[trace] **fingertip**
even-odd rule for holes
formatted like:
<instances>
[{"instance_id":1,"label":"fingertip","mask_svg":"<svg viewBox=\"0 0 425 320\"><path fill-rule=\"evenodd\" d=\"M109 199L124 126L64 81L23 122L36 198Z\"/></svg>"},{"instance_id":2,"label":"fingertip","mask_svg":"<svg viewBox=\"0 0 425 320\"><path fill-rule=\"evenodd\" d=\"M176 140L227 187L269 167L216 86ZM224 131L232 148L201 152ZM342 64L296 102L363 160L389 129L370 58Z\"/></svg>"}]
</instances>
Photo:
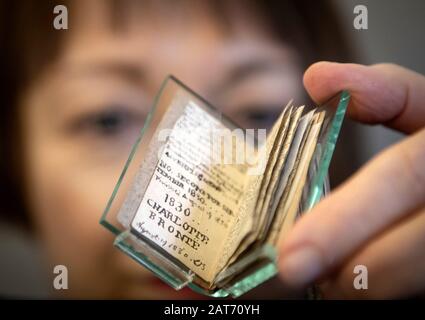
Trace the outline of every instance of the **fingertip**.
<instances>
[{"instance_id":1,"label":"fingertip","mask_svg":"<svg viewBox=\"0 0 425 320\"><path fill-rule=\"evenodd\" d=\"M364 66L352 64L322 61L313 64L305 71L303 79L304 85L311 98L317 103L322 103L344 89L351 89L353 82L352 80L362 76L360 69L364 68Z\"/></svg>"},{"instance_id":2,"label":"fingertip","mask_svg":"<svg viewBox=\"0 0 425 320\"><path fill-rule=\"evenodd\" d=\"M321 275L325 268L324 260L319 251L313 246L306 245L288 252L279 258L278 266L281 279L288 285L294 288L302 288L313 282L315 280Z\"/></svg>"},{"instance_id":3,"label":"fingertip","mask_svg":"<svg viewBox=\"0 0 425 320\"><path fill-rule=\"evenodd\" d=\"M406 86L401 83L401 77L407 72L403 69L390 64L384 64L368 66L357 64L347 63L319 62L310 66L306 71L303 79L306 90L312 99L319 104L323 103L338 93L343 90L348 90L352 97L348 112L349 116L354 119L367 123L378 123L387 122L398 116L401 112L405 104L406 96Z\"/></svg>"},{"instance_id":4,"label":"fingertip","mask_svg":"<svg viewBox=\"0 0 425 320\"><path fill-rule=\"evenodd\" d=\"M308 67L304 74L303 79L303 83L305 88L309 94L315 102L321 102L317 100L320 96L320 90L318 90L318 85L324 77L329 70L332 66L332 62L322 61L315 63Z\"/></svg>"},{"instance_id":5,"label":"fingertip","mask_svg":"<svg viewBox=\"0 0 425 320\"><path fill-rule=\"evenodd\" d=\"M311 81L322 74L322 72L326 72L333 67L333 66L339 64L335 62L325 61L320 61L315 63L314 63L307 68L304 74L304 82L305 86L306 84L308 85L312 83Z\"/></svg>"}]
</instances>

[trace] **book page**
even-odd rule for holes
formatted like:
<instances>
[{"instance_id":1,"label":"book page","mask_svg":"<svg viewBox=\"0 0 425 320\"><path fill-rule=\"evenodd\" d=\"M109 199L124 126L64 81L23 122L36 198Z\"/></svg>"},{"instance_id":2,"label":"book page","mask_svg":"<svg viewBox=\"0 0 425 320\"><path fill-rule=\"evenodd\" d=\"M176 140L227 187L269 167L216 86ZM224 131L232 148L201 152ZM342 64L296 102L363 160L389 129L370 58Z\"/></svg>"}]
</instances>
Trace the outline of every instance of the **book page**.
<instances>
[{"instance_id":1,"label":"book page","mask_svg":"<svg viewBox=\"0 0 425 320\"><path fill-rule=\"evenodd\" d=\"M229 242L223 255L218 265L220 269L236 260L238 256L254 240L253 233L257 223L255 212L258 202L260 198L259 194L262 186L267 175L266 171L270 170L270 157L276 147L276 141L283 132L282 127L286 126L292 109L291 107L292 101L291 99L283 109L282 112L269 133L265 144L259 153L260 155L264 156L267 164L263 175L248 176L246 193L242 201L241 207L239 209L236 222L232 232L234 236L228 237L233 240Z\"/></svg>"},{"instance_id":2,"label":"book page","mask_svg":"<svg viewBox=\"0 0 425 320\"><path fill-rule=\"evenodd\" d=\"M283 146L283 142L288 133L288 129L291 123L291 119L293 115L293 107L289 108L285 108L283 112L283 119L278 131L278 133L274 139L273 146L270 151L270 155L268 160L267 165L262 182L259 195L255 213L256 219L259 219L261 214L262 209L266 197L266 193L272 177L275 167L277 161L281 150Z\"/></svg>"},{"instance_id":3,"label":"book page","mask_svg":"<svg viewBox=\"0 0 425 320\"><path fill-rule=\"evenodd\" d=\"M263 233L266 227L268 218L272 217L275 212L270 210L272 205L271 201L275 194L278 187L278 182L281 176L290 148L292 144L296 129L297 129L300 118L304 108L304 106L297 108L292 114L285 138L281 143L281 148L277 152L277 157L275 165L273 169L271 177L267 186L265 196L260 213L261 219L257 233L257 239L259 234Z\"/></svg>"},{"instance_id":4,"label":"book page","mask_svg":"<svg viewBox=\"0 0 425 320\"><path fill-rule=\"evenodd\" d=\"M211 154L213 139L210 131L226 129L220 120L215 118L193 102L190 102L174 126L162 152L159 157L157 165L131 225L134 232L147 238L152 241L196 273L200 277L207 282L212 282L217 272L217 264L219 259L225 251L225 247L229 240L230 232L234 226L242 198L245 193L247 177L247 165L218 164L211 161Z\"/></svg>"},{"instance_id":5,"label":"book page","mask_svg":"<svg viewBox=\"0 0 425 320\"><path fill-rule=\"evenodd\" d=\"M280 201L289 182L289 175L293 172L297 156L299 153L304 135L308 127L311 123L312 118L314 114L314 110L312 110L306 114L307 115L302 116L300 120L292 141L287 159L285 162L284 166L281 170L277 189L271 201L271 207L270 212L274 213L269 217L265 229L260 237L262 239L264 239L272 224L278 219L277 214L278 216L277 208Z\"/></svg>"},{"instance_id":6,"label":"book page","mask_svg":"<svg viewBox=\"0 0 425 320\"><path fill-rule=\"evenodd\" d=\"M323 123L324 113L320 113L314 114L310 129L306 133L306 138L298 157L295 171L293 174L292 182L286 195L279 204L278 208L279 218L275 223L269 235L268 241L273 244L277 243L278 239L284 237L292 226L298 213L299 202L302 194L302 190L305 185L307 174L309 167L310 161L313 155L317 142L318 137Z\"/></svg>"}]
</instances>

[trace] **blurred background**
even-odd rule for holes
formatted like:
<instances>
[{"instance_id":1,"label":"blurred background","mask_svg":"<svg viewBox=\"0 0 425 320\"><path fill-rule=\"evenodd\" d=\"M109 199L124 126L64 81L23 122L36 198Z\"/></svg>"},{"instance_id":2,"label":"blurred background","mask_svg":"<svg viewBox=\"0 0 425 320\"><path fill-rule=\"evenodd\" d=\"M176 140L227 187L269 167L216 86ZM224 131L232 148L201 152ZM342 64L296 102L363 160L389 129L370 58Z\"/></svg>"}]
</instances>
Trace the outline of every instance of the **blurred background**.
<instances>
[{"instance_id":1,"label":"blurred background","mask_svg":"<svg viewBox=\"0 0 425 320\"><path fill-rule=\"evenodd\" d=\"M401 65L423 74L425 73L425 62L423 58L425 53L425 38L421 31L425 29L425 3L419 0L403 1L394 0L390 1L379 0L375 1L357 1L347 0L334 2L345 22L352 22L353 8L360 3L368 7L369 23L369 30L356 30L348 28L349 37L361 54L363 64L370 64L384 62L389 62ZM400 139L401 135L395 131L379 126L362 126L361 134L365 143L361 151L361 162L366 161L378 151Z\"/></svg>"},{"instance_id":2,"label":"blurred background","mask_svg":"<svg viewBox=\"0 0 425 320\"><path fill-rule=\"evenodd\" d=\"M367 1L345 0L343 1L331 1L331 5L335 9L340 21L339 29L354 51L355 62L370 64L381 62L389 62L396 63L421 73L425 74L425 41L424 37L425 23L425 2L420 0L375 0ZM53 273L50 267L46 268L44 244L26 228L2 219L0 223L0 296L11 297L48 297L51 291ZM352 164L342 173L343 177L338 182L342 180L378 152L402 138L402 135L381 126L367 126L356 124L347 124L346 136L352 134L356 145L355 156ZM360 4L366 6L368 10L368 30L356 30L353 26L354 15L353 10L355 6ZM43 173L34 172L32 179L37 181L37 176L48 175L49 167L68 155L60 153L51 155L52 161L47 164ZM65 229L68 223L74 223L84 235L84 226L72 220L63 220L58 219L58 223L50 228ZM75 201L53 197L48 201L69 201L68 205L77 208L85 200ZM102 186L108 195L115 178L110 182ZM31 152L37 157L37 152L44 149L42 145ZM70 29L65 32L72 32L73 24L77 22L70 18ZM94 292L91 296L98 297L108 296L101 293ZM14 74L10 73L3 76L3 80L7 81L8 77L13 78ZM65 175L55 177L59 179L74 179ZM58 239L51 247L51 251L55 250L55 245L60 246ZM95 180L97 176L87 176L83 179ZM8 28L3 31L3 37L7 38ZM67 145L66 149L76 149L74 145ZM39 116L35 113L30 116L31 120ZM79 164L71 163L69 165L78 168ZM9 137L9 139L18 139L18 135ZM45 204L41 204L39 210L42 211ZM55 212L58 216L67 212ZM75 96L75 91L71 91L70 96ZM80 268L90 268L90 265L85 265ZM101 212L92 219L97 220ZM51 230L48 228L40 227L41 230ZM65 255L62 260L58 259L57 262L66 260ZM333 34L329 33L328 37L333 38ZM110 121L110 117L102 120L106 121ZM31 165L26 170L31 172ZM62 188L59 183L55 188ZM49 220L56 219L50 215ZM96 247L91 247L90 250L96 250ZM74 280L71 274L70 283ZM56 238L45 236L51 240ZM0 43L2 49L5 43ZM91 170L86 167L81 170ZM74 248L76 254L80 251ZM29 121L28 126L34 125ZM93 184L92 189L98 188ZM88 81L86 87L91 86ZM121 168L121 161L117 168ZM21 174L27 172L22 169ZM85 254L81 253L82 260ZM140 123L135 123L136 128ZM127 150L122 152L127 155ZM107 271L103 276L108 276ZM103 197L100 203L104 203ZM107 164L104 169L108 170ZM110 237L106 240L111 242ZM350 152L345 149L345 153ZM48 133L44 134L50 137Z\"/></svg>"}]
</instances>

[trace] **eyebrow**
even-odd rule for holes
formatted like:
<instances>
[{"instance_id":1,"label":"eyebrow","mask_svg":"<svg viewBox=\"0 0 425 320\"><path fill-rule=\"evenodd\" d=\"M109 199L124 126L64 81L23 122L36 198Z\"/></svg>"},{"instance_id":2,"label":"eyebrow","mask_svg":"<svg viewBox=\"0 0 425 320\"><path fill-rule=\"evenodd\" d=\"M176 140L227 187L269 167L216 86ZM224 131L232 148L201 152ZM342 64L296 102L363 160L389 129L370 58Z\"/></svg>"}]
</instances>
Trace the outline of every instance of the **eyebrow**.
<instances>
[{"instance_id":1,"label":"eyebrow","mask_svg":"<svg viewBox=\"0 0 425 320\"><path fill-rule=\"evenodd\" d=\"M137 64L135 63L123 61L108 61L92 64L83 65L76 67L70 67L72 73L82 74L101 75L111 75L118 76L124 80L132 84L138 85L146 83L146 71Z\"/></svg>"},{"instance_id":2,"label":"eyebrow","mask_svg":"<svg viewBox=\"0 0 425 320\"><path fill-rule=\"evenodd\" d=\"M140 85L147 84L147 75L146 70L136 63L129 61L112 60L98 63L83 65L76 68L72 67L71 72L75 73L90 74L97 74L102 75L106 74L118 76L129 83L136 85ZM284 68L279 67L279 60L259 59L248 60L234 65L229 72L219 84L213 88L211 92L213 95L218 94L223 94L236 84L252 76L271 71L276 73L277 71ZM178 74L174 76L178 78Z\"/></svg>"},{"instance_id":3,"label":"eyebrow","mask_svg":"<svg viewBox=\"0 0 425 320\"><path fill-rule=\"evenodd\" d=\"M227 91L229 87L243 81L251 76L260 74L260 73L272 71L274 72L278 72L278 70L283 69L276 60L259 59L248 61L235 65L232 69L220 84L217 88L213 89L215 94L222 93Z\"/></svg>"}]
</instances>

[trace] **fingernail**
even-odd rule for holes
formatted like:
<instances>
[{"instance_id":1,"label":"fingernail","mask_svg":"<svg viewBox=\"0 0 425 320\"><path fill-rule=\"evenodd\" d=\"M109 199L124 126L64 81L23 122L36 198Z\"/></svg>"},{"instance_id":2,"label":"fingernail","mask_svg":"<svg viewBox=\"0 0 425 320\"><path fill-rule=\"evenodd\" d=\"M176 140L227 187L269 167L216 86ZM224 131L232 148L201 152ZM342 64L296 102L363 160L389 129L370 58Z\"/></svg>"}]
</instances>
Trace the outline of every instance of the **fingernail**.
<instances>
[{"instance_id":1,"label":"fingernail","mask_svg":"<svg viewBox=\"0 0 425 320\"><path fill-rule=\"evenodd\" d=\"M306 247L300 248L283 256L279 260L279 267L281 276L288 285L299 288L306 286L318 277L322 271L324 266L323 258L315 248L308 246Z\"/></svg>"}]
</instances>

